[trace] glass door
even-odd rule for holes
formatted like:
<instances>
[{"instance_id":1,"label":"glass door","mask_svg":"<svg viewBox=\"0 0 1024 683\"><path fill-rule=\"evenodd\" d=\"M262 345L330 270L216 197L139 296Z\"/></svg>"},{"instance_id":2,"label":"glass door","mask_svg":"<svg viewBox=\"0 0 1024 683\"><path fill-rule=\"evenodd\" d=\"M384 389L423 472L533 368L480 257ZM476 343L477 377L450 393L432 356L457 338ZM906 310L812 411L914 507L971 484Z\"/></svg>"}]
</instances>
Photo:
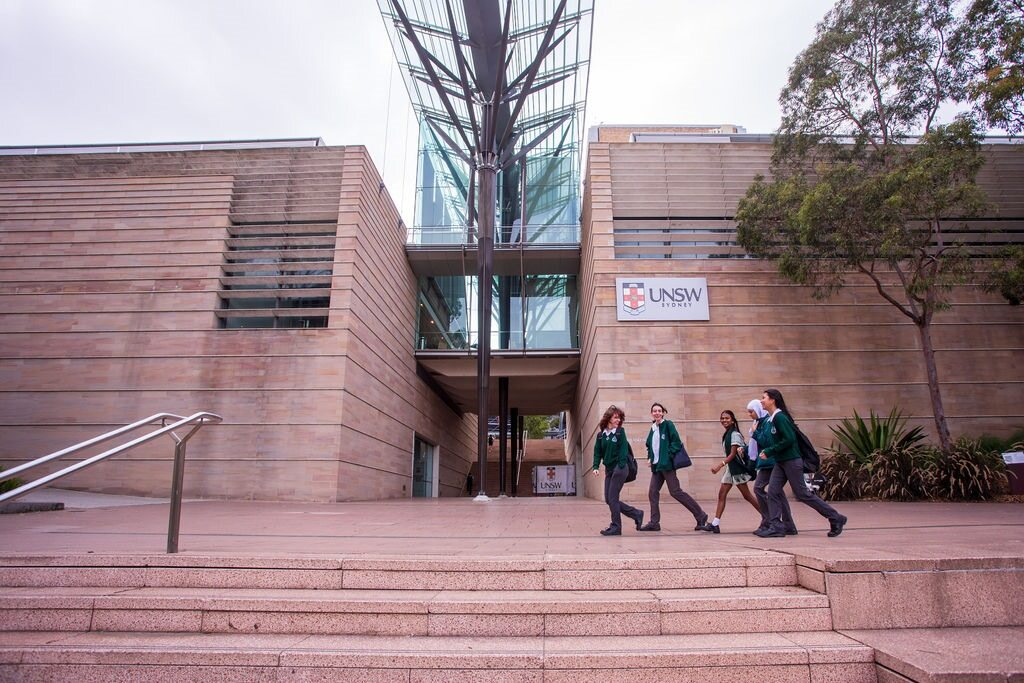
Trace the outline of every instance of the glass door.
<instances>
[{"instance_id":1,"label":"glass door","mask_svg":"<svg viewBox=\"0 0 1024 683\"><path fill-rule=\"evenodd\" d=\"M435 471L435 447L431 444L416 436L414 443L413 466L413 497L435 497L434 487Z\"/></svg>"}]
</instances>

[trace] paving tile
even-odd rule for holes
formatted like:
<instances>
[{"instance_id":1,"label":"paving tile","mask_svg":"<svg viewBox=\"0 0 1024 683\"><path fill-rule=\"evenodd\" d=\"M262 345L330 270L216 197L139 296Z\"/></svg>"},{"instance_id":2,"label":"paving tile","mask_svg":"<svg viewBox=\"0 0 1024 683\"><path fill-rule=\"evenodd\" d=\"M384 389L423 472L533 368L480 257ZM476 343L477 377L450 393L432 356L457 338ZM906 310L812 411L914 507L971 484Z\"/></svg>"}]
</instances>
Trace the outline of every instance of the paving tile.
<instances>
[{"instance_id":1,"label":"paving tile","mask_svg":"<svg viewBox=\"0 0 1024 683\"><path fill-rule=\"evenodd\" d=\"M203 612L200 630L207 633L254 633L390 635L429 635L428 614L357 614L313 612L232 611L228 612Z\"/></svg>"},{"instance_id":2,"label":"paving tile","mask_svg":"<svg viewBox=\"0 0 1024 683\"><path fill-rule=\"evenodd\" d=\"M22 609L11 607L4 607L0 613L0 631L86 631L90 629L92 620L92 609L62 609L53 607L45 609Z\"/></svg>"},{"instance_id":3,"label":"paving tile","mask_svg":"<svg viewBox=\"0 0 1024 683\"><path fill-rule=\"evenodd\" d=\"M832 626L831 612L828 608L752 609L676 612L664 612L661 616L661 632L665 634L736 633L806 631L811 630L831 630Z\"/></svg>"},{"instance_id":4,"label":"paving tile","mask_svg":"<svg viewBox=\"0 0 1024 683\"><path fill-rule=\"evenodd\" d=\"M660 614L655 611L644 613L637 612L602 614L549 614L544 617L543 633L548 636L598 636L627 634L631 638L637 636L658 635L662 633Z\"/></svg>"},{"instance_id":5,"label":"paving tile","mask_svg":"<svg viewBox=\"0 0 1024 683\"><path fill-rule=\"evenodd\" d=\"M22 681L44 681L52 683L137 683L141 680L151 683L179 683L187 681L215 680L219 683L275 683L278 679L275 667L251 666L224 666L220 665L206 666L189 665L85 664L24 664L16 667L0 666L0 680ZM339 677L331 680L347 680ZM352 678L353 682L361 679Z\"/></svg>"},{"instance_id":6,"label":"paving tile","mask_svg":"<svg viewBox=\"0 0 1024 683\"><path fill-rule=\"evenodd\" d=\"M752 663L738 666L724 665L718 666L681 667L636 669L632 668L621 668L544 670L544 683L699 683L809 683L808 667L804 665L779 665L763 666Z\"/></svg>"},{"instance_id":7,"label":"paving tile","mask_svg":"<svg viewBox=\"0 0 1024 683\"><path fill-rule=\"evenodd\" d=\"M915 681L930 682L976 681L983 683L990 681L1004 682L1012 676L1024 676L1024 627L977 627L965 628L874 630L858 630L844 631L845 635L874 648L877 663Z\"/></svg>"}]
</instances>

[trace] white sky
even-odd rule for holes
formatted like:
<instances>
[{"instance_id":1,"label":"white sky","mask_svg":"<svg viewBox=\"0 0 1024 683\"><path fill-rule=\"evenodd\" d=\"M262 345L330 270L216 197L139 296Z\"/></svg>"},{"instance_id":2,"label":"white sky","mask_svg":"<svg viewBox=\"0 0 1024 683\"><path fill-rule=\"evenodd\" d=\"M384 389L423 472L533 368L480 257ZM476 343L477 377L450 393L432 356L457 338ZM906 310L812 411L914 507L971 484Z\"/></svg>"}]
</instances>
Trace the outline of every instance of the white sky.
<instances>
[{"instance_id":1,"label":"white sky","mask_svg":"<svg viewBox=\"0 0 1024 683\"><path fill-rule=\"evenodd\" d=\"M0 0L0 146L91 143L225 140L321 136L330 145L365 144L409 221L414 190L416 127L388 36L374 0ZM777 97L793 59L813 38L814 27L833 3L827 0L596 0L586 125L633 123L735 123L753 133L772 132L779 124Z\"/></svg>"}]
</instances>

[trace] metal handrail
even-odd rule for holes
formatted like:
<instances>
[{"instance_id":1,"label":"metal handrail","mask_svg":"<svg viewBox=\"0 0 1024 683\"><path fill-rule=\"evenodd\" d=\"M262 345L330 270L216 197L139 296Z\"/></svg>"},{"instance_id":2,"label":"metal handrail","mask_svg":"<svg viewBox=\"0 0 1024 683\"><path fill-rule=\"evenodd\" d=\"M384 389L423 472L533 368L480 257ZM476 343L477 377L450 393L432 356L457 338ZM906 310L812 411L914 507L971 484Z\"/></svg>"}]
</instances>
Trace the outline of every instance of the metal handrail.
<instances>
[{"instance_id":1,"label":"metal handrail","mask_svg":"<svg viewBox=\"0 0 1024 683\"><path fill-rule=\"evenodd\" d=\"M9 479L51 461L117 437L145 426L159 423L161 428L121 445L81 461L0 495L0 503L14 500L34 490L154 439L168 433L176 443L171 495L171 505L168 529L167 553L178 553L178 542L185 457L187 441L205 424L218 424L224 420L221 416L207 412L199 412L187 417L169 413L159 413L56 452L41 457L12 469L0 472L0 482ZM193 426L184 437L179 437L174 430L189 425Z\"/></svg>"}]
</instances>

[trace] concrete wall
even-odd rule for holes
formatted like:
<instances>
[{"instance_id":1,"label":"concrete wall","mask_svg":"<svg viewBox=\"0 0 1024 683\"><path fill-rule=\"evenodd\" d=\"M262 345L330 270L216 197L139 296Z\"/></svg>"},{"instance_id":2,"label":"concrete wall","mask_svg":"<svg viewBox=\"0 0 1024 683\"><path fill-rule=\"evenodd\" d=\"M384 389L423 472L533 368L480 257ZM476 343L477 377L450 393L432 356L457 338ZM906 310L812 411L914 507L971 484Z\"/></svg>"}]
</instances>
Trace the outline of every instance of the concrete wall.
<instances>
[{"instance_id":1,"label":"concrete wall","mask_svg":"<svg viewBox=\"0 0 1024 683\"><path fill-rule=\"evenodd\" d=\"M625 409L625 427L638 456L643 457L651 402L665 403L695 462L681 477L684 488L705 501L716 496L720 478L708 471L722 457L719 412L729 408L745 421L745 404L768 386L781 389L803 429L821 449L832 442L828 426L853 413L888 412L895 405L930 434L935 432L919 339L913 324L879 296L870 282L853 275L840 295L823 302L812 299L808 290L782 280L771 263L736 258L621 258L650 248L626 244L638 237L614 233L617 227L731 225L736 204L756 172L767 170L768 144L663 144L591 143L584 206L580 287L581 371L570 441L585 464L589 464L598 420L609 403ZM935 316L933 334L946 412L953 435L1006 434L1024 423L1024 311L971 286L955 290L952 309ZM707 277L711 320L695 322L617 322L615 277ZM1001 145L981 179L1006 230L1019 236L1024 217L1024 147ZM678 240L677 245L652 247L656 251L691 254L709 249L680 244L701 236L652 236L651 240ZM627 498L645 500L648 474L642 467L638 482L625 487ZM600 499L599 480L587 478L587 494Z\"/></svg>"},{"instance_id":2,"label":"concrete wall","mask_svg":"<svg viewBox=\"0 0 1024 683\"><path fill-rule=\"evenodd\" d=\"M11 466L154 413L208 410L224 415L224 425L203 429L191 442L185 481L186 496L310 500L372 499L410 495L413 434L442 444L442 496L458 492L469 461L475 420L454 415L416 376L412 354L414 279L404 257L404 228L363 147L0 157L0 465ZM320 220L336 231L333 274L324 280L330 296L329 323L326 329L219 329L220 295L224 290L226 242L237 224L290 224ZM173 442L166 439L67 479L66 485L108 492L167 495Z\"/></svg>"}]
</instances>

